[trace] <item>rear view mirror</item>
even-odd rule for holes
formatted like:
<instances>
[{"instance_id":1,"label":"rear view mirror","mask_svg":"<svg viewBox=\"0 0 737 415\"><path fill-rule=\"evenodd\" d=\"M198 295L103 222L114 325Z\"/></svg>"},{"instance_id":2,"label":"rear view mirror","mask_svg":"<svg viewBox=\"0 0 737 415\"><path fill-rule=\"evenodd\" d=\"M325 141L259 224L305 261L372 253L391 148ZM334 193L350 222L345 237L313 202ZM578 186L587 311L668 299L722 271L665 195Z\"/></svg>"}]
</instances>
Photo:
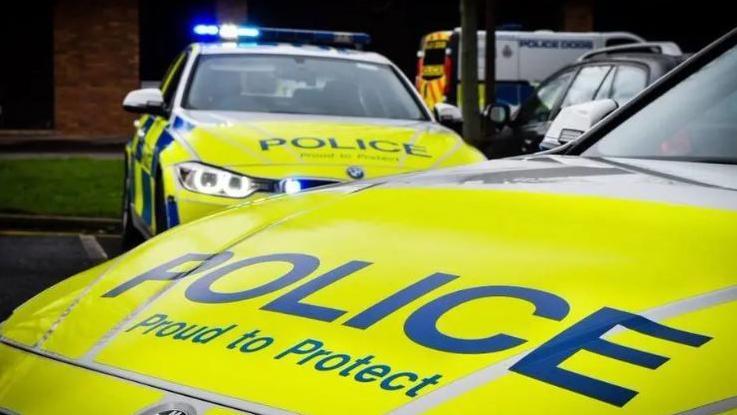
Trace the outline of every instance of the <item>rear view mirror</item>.
<instances>
[{"instance_id":1,"label":"rear view mirror","mask_svg":"<svg viewBox=\"0 0 737 415\"><path fill-rule=\"evenodd\" d=\"M550 126L540 146L541 150L548 150L567 143L576 139L619 107L615 100L607 99L603 99L570 106L561 110Z\"/></svg>"},{"instance_id":2,"label":"rear view mirror","mask_svg":"<svg viewBox=\"0 0 737 415\"><path fill-rule=\"evenodd\" d=\"M140 89L129 92L123 102L123 107L126 111L137 114L149 114L159 116L167 116L168 114L165 108L162 92L156 88L147 88L145 89Z\"/></svg>"},{"instance_id":3,"label":"rear view mirror","mask_svg":"<svg viewBox=\"0 0 737 415\"><path fill-rule=\"evenodd\" d=\"M436 120L443 125L454 130L458 131L463 121L461 110L457 107L446 103L438 103L433 107L433 112Z\"/></svg>"}]
</instances>

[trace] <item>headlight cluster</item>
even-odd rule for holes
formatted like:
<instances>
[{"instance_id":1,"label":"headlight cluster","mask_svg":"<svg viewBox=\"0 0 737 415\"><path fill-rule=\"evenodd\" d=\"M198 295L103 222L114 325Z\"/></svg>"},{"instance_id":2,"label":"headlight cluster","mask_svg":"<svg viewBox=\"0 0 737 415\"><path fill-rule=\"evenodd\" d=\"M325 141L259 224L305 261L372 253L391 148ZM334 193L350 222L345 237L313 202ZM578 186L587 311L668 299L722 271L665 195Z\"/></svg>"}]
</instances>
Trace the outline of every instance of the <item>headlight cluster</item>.
<instances>
[{"instance_id":1,"label":"headlight cluster","mask_svg":"<svg viewBox=\"0 0 737 415\"><path fill-rule=\"evenodd\" d=\"M234 198L245 198L259 189L259 185L252 179L246 176L202 164L190 162L186 162L176 166L178 178L182 186L188 190L199 193L210 195Z\"/></svg>"}]
</instances>

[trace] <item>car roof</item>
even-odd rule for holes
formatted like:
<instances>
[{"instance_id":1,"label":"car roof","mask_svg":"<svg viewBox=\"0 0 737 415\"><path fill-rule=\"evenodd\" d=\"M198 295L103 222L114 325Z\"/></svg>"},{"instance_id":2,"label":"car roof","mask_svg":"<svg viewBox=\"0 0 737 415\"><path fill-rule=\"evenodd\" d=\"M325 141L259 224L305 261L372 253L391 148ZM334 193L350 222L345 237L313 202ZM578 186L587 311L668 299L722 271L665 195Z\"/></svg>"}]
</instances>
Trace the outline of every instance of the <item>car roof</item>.
<instances>
[{"instance_id":1,"label":"car roof","mask_svg":"<svg viewBox=\"0 0 737 415\"><path fill-rule=\"evenodd\" d=\"M674 66L683 61L687 58L687 55L680 55L676 56L672 55L656 53L640 52L625 52L627 53L617 52L619 53L597 55L580 62L585 63L604 61L613 61L617 62L621 61L626 62L636 62L650 65L654 63Z\"/></svg>"},{"instance_id":2,"label":"car roof","mask_svg":"<svg viewBox=\"0 0 737 415\"><path fill-rule=\"evenodd\" d=\"M337 48L328 46L324 46L304 44L304 45L284 43L230 43L218 42L216 43L197 43L192 46L197 53L205 55L230 54L284 55L340 59L390 65L391 61L378 53L346 48Z\"/></svg>"},{"instance_id":3,"label":"car roof","mask_svg":"<svg viewBox=\"0 0 737 415\"><path fill-rule=\"evenodd\" d=\"M565 66L562 70L590 65L601 64L635 64L647 67L651 72L649 84L671 70L687 59L688 55L680 55L676 56L664 54L648 52L617 52L619 53L597 55L587 59Z\"/></svg>"}]
</instances>

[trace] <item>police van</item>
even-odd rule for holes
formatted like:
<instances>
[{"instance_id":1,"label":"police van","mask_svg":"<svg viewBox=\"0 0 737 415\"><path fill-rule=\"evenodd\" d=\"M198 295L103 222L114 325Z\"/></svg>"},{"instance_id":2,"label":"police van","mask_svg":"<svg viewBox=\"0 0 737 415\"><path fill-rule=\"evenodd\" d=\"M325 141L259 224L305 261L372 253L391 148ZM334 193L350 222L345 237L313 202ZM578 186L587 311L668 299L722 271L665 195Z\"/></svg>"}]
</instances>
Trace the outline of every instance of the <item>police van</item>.
<instances>
[{"instance_id":1,"label":"police van","mask_svg":"<svg viewBox=\"0 0 737 415\"><path fill-rule=\"evenodd\" d=\"M586 33L539 31L496 31L496 62L497 100L511 106L519 105L532 91L535 85L585 53L600 48L632 43L644 42L643 38L629 32L592 32ZM438 101L458 106L460 102L460 27L450 31L441 31L430 33L422 38L418 55L416 86L428 106L432 108ZM483 108L485 61L485 31L478 31L478 66L480 97L480 104Z\"/></svg>"}]
</instances>

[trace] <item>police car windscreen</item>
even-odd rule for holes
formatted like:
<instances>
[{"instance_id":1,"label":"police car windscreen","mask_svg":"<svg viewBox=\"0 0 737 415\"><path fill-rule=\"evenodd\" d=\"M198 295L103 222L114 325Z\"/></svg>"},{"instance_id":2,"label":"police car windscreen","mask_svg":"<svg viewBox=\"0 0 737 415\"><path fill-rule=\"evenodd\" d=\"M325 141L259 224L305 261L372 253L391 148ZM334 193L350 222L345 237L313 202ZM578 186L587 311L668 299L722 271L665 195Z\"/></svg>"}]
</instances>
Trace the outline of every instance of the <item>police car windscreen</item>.
<instances>
[{"instance_id":1,"label":"police car windscreen","mask_svg":"<svg viewBox=\"0 0 737 415\"><path fill-rule=\"evenodd\" d=\"M418 103L410 94L409 89L389 66L341 59L283 56L249 55L204 55L199 59L183 105L187 109L302 114L420 120L427 119Z\"/></svg>"},{"instance_id":2,"label":"police car windscreen","mask_svg":"<svg viewBox=\"0 0 737 415\"><path fill-rule=\"evenodd\" d=\"M584 152L583 156L608 157L644 158L727 164L737 164L737 69L737 45L728 50L655 99L600 139L595 145Z\"/></svg>"}]
</instances>

